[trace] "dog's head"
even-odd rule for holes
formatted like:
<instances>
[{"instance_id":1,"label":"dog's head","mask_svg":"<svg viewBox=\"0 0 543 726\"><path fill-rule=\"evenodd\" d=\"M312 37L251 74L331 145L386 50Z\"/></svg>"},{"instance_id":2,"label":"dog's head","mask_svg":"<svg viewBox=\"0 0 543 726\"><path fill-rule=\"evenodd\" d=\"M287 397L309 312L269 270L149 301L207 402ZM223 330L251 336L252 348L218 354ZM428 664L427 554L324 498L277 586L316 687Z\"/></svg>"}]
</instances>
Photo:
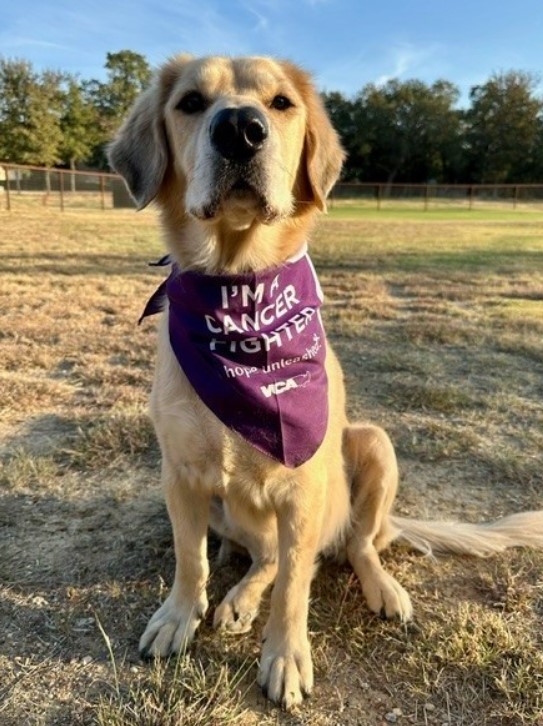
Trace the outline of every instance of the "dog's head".
<instances>
[{"instance_id":1,"label":"dog's head","mask_svg":"<svg viewBox=\"0 0 543 726\"><path fill-rule=\"evenodd\" d=\"M265 58L240 58L210 57L198 59L180 55L167 63L158 73L151 87L140 97L109 149L110 164L123 176L138 206L142 208L155 198L163 206L174 202L194 218L211 223L225 223L235 229L245 229L256 222L269 224L295 216L303 205L323 210L327 194L337 179L344 156L337 136L308 75L294 65Z\"/></svg>"}]
</instances>

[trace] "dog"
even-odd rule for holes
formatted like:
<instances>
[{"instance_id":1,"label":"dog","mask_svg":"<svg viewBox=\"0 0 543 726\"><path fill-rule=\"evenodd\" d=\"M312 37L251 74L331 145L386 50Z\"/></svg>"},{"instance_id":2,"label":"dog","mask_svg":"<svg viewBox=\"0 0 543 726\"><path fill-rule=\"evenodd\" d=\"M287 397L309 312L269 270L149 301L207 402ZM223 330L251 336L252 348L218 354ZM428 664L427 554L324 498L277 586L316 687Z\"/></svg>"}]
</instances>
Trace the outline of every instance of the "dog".
<instances>
[{"instance_id":1,"label":"dog","mask_svg":"<svg viewBox=\"0 0 543 726\"><path fill-rule=\"evenodd\" d=\"M383 429L364 423L347 422L342 370L322 328L319 309L322 297L305 245L317 214L326 210L326 198L339 176L345 154L309 75L292 63L265 58L191 57L183 54L168 61L136 103L108 150L111 166L122 175L139 209L156 202L173 266L160 302L168 308L159 325L157 362L149 406L162 454L162 480L174 538L176 569L172 591L151 619L140 641L141 654L150 658L182 651L191 642L207 610L206 583L209 573L206 551L208 526L222 537L224 549L232 543L248 552L253 564L215 610L214 625L236 634L249 631L266 589L273 585L270 614L264 630L258 680L267 697L287 710L301 703L314 685L307 621L310 586L319 554L346 555L358 577L370 611L408 621L414 612L407 592L383 567L378 553L397 537L423 550L450 551L482 556L515 545L543 546L543 512L516 514L485 526L408 520L390 514L399 481L394 447Z\"/></svg>"}]
</instances>

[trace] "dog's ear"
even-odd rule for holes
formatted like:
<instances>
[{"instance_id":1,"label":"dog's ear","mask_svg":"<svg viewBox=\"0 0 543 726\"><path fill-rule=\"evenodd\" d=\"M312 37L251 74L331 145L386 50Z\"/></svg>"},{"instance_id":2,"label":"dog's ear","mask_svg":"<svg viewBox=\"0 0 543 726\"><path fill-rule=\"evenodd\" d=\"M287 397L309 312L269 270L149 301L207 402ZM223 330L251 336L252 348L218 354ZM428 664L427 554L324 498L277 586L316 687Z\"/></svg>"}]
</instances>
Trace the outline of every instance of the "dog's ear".
<instances>
[{"instance_id":1,"label":"dog's ear","mask_svg":"<svg viewBox=\"0 0 543 726\"><path fill-rule=\"evenodd\" d=\"M339 177L345 157L345 153L341 145L339 137L331 123L321 98L317 92L310 75L289 63L285 63L290 76L294 81L305 103L307 111L307 116L304 152L305 169L313 200L318 208L322 211L326 211L326 198Z\"/></svg>"},{"instance_id":2,"label":"dog's ear","mask_svg":"<svg viewBox=\"0 0 543 726\"><path fill-rule=\"evenodd\" d=\"M312 86L307 106L308 112L305 143L305 155L307 167L307 173L315 202L320 211L326 211L326 199L340 175L345 156L339 137L331 123L320 97Z\"/></svg>"},{"instance_id":3,"label":"dog's ear","mask_svg":"<svg viewBox=\"0 0 543 726\"><path fill-rule=\"evenodd\" d=\"M132 196L136 202L139 210L145 208L156 196L161 186L169 162L169 151L164 118L164 108L174 83L189 56L180 56L169 61L158 73L153 80L150 87L137 99L127 118L122 125L115 138L108 147L108 159L111 167L123 177Z\"/></svg>"}]
</instances>

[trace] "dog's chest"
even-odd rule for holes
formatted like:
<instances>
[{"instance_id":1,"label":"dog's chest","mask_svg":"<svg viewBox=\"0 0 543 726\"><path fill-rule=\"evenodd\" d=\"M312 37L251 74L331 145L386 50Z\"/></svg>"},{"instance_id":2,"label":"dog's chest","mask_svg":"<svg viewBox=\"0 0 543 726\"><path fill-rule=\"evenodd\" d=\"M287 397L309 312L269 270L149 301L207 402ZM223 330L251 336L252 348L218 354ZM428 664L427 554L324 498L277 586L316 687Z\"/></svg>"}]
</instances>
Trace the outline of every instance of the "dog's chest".
<instances>
[{"instance_id":1,"label":"dog's chest","mask_svg":"<svg viewBox=\"0 0 543 726\"><path fill-rule=\"evenodd\" d=\"M212 494L218 496L227 501L248 501L256 509L269 509L270 494L273 487L273 482L289 472L285 467L259 452L236 434L225 429L222 433L222 439L218 464L215 476L206 479L213 482Z\"/></svg>"}]
</instances>

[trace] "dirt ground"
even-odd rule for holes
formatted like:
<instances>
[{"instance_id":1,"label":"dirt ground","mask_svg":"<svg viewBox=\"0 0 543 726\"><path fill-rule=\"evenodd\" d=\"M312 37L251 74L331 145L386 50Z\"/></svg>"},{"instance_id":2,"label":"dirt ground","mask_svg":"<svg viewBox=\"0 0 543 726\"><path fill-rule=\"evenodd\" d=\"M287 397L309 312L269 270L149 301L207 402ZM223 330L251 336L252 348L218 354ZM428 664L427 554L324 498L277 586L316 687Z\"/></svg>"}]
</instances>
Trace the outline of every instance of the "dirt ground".
<instances>
[{"instance_id":1,"label":"dirt ground","mask_svg":"<svg viewBox=\"0 0 543 726\"><path fill-rule=\"evenodd\" d=\"M518 550L484 560L424 557L396 545L383 555L387 569L409 590L415 606L414 624L385 623L366 610L359 585L347 566L323 561L311 591L310 628L316 674L315 695L297 712L284 714L265 701L255 683L264 608L252 633L236 639L212 631L212 608L242 575L248 563L236 555L226 567L211 566L210 613L190 654L166 664L142 664L136 644L149 616L167 593L174 567L171 532L158 482L159 454L146 411L154 351L154 322L135 325L144 303L164 274L145 265L162 252L154 213L27 211L0 214L0 409L0 725L150 724L305 724L313 726L373 726L391 723L456 725L543 724L543 554ZM402 482L396 510L401 515L479 521L543 505L541 454L543 447L543 216L532 214L355 214L339 209L321 223L314 237L313 254L327 298L325 325L345 369L351 417L370 419L388 429L398 450ZM219 542L210 537L210 559L215 560Z\"/></svg>"}]
</instances>

